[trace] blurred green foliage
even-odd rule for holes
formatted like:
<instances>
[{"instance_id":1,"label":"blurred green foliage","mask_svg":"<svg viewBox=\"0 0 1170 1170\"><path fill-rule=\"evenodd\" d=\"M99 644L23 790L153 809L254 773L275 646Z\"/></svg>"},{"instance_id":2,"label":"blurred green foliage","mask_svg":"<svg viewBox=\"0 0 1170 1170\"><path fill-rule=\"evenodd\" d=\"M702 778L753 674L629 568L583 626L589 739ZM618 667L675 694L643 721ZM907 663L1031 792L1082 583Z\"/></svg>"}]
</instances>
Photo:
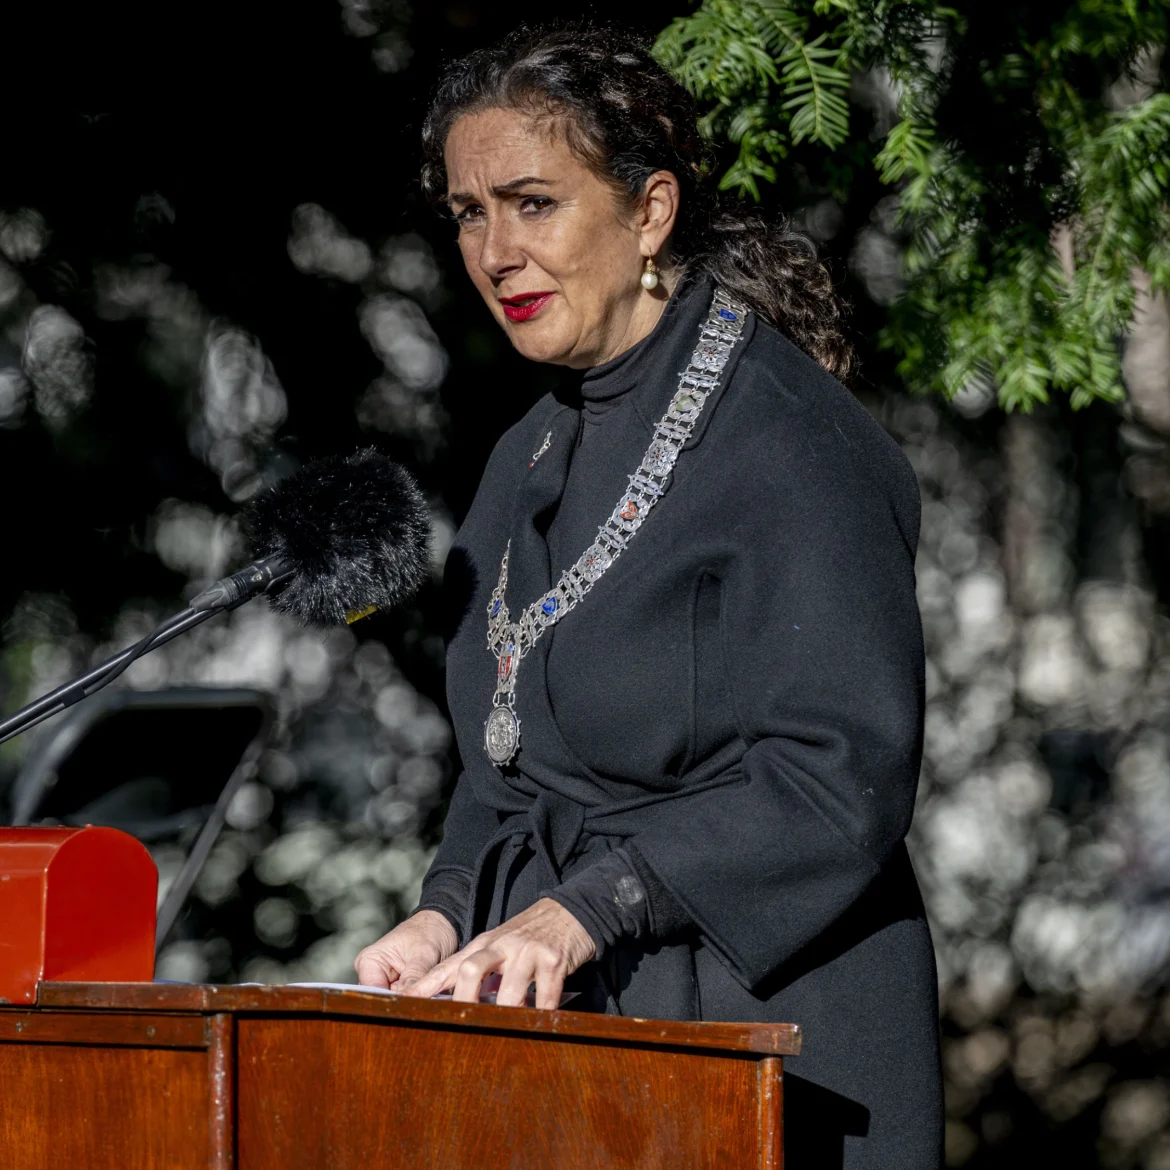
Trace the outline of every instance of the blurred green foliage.
<instances>
[{"instance_id":1,"label":"blurred green foliage","mask_svg":"<svg viewBox=\"0 0 1170 1170\"><path fill-rule=\"evenodd\" d=\"M1076 3L987 3L952 7L924 0L704 0L696 12L676 19L657 39L656 54L704 104L706 131L735 149L720 186L759 200L762 185L777 182L777 165L801 145L815 185L842 201L859 167L871 166L898 199L897 218L906 238L902 261L903 291L890 306L879 341L896 355L898 375L914 390L938 389L950 397L975 383L990 383L1004 408L1030 410L1054 391L1069 394L1074 407L1123 397L1117 342L1133 318L1135 270L1147 272L1154 292L1170 289L1170 101L1158 77L1170 13L1166 0L1080 0ZM891 108L887 126L856 115L859 74L884 90Z\"/></svg>"}]
</instances>

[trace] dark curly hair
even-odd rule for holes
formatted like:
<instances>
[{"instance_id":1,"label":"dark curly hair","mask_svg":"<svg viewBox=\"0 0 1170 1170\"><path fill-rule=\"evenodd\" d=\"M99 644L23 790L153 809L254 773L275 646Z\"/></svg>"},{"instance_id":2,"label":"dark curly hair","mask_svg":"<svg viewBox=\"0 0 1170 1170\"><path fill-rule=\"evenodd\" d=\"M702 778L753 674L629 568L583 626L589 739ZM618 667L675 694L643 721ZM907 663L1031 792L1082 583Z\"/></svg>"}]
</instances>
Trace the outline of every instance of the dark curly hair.
<instances>
[{"instance_id":1,"label":"dark curly hair","mask_svg":"<svg viewBox=\"0 0 1170 1170\"><path fill-rule=\"evenodd\" d=\"M688 92L653 60L645 40L609 27L577 24L552 27L521 26L493 46L473 52L449 65L440 80L422 129L424 193L435 202L443 202L447 184L443 153L448 133L460 115L487 108L510 108L555 118L578 156L632 205L642 197L648 177L663 169L676 175L680 188L680 208L670 243L673 260L685 270L703 270L784 333L827 370L846 381L854 358L842 331L842 305L812 242L783 223L770 223L760 215L722 206L710 180L706 146L698 130L696 106Z\"/></svg>"}]
</instances>

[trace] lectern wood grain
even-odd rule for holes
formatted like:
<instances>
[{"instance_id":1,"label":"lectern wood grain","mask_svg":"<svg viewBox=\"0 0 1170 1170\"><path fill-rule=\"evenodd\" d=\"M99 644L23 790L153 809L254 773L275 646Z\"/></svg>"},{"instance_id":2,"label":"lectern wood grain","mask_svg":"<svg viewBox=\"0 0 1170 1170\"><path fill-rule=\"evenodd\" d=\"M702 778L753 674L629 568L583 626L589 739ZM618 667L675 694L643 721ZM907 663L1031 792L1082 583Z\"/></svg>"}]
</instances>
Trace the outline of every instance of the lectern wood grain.
<instances>
[{"instance_id":1,"label":"lectern wood grain","mask_svg":"<svg viewBox=\"0 0 1170 1170\"><path fill-rule=\"evenodd\" d=\"M210 1035L210 1017L151 1013L113 1012L81 1015L72 1011L24 1010L0 1012L0 1041L48 1044L88 1045L107 1047L181 1047L203 1049L208 1047Z\"/></svg>"},{"instance_id":2,"label":"lectern wood grain","mask_svg":"<svg viewBox=\"0 0 1170 1170\"><path fill-rule=\"evenodd\" d=\"M455 1025L510 1031L531 1035L548 1035L627 1043L632 1042L783 1056L799 1055L802 1035L797 1024L667 1021L574 1012L497 1007L483 1004L466 1004L309 987L279 986L143 983L49 983L42 984L37 1002L39 1007L255 1013L301 1011L317 1014L324 1012L445 1027Z\"/></svg>"},{"instance_id":3,"label":"lectern wood grain","mask_svg":"<svg viewBox=\"0 0 1170 1170\"><path fill-rule=\"evenodd\" d=\"M0 1165L6 1170L119 1170L156 1167L171 1170L206 1170L211 1164L208 1142L208 1086L206 1051L162 1048L153 1049L33 1043L0 1045Z\"/></svg>"},{"instance_id":4,"label":"lectern wood grain","mask_svg":"<svg viewBox=\"0 0 1170 1170\"><path fill-rule=\"evenodd\" d=\"M758 1166L757 1061L668 1050L651 1050L567 1040L536 1043L514 1034L432 1032L406 1028L384 1031L345 1021L241 1020L239 1027L239 1156L242 1165L259 1170L366 1170L370 1149L399 1170L469 1170L495 1164L502 1150L511 1153L510 1166L572 1170L668 1170ZM306 1067L339 1070L323 1081L302 1075Z\"/></svg>"},{"instance_id":5,"label":"lectern wood grain","mask_svg":"<svg viewBox=\"0 0 1170 1170\"><path fill-rule=\"evenodd\" d=\"M791 1025L677 1023L456 1004L315 989L134 984L41 984L37 1008L0 1007L0 1170L135 1170L139 1167L172 1170L324 1170L508 1168L512 1170L706 1170L782 1170L782 1056L800 1052L799 1029Z\"/></svg>"}]
</instances>

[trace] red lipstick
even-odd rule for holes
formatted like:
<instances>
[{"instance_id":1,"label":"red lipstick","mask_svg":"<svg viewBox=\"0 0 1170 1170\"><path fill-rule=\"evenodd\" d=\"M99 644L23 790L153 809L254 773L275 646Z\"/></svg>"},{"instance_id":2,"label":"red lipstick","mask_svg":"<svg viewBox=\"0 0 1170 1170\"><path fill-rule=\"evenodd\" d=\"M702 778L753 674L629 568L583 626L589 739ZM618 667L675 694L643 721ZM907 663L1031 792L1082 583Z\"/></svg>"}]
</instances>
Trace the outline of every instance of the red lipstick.
<instances>
[{"instance_id":1,"label":"red lipstick","mask_svg":"<svg viewBox=\"0 0 1170 1170\"><path fill-rule=\"evenodd\" d=\"M510 321L519 322L528 320L541 310L555 294L551 292L532 292L513 296L499 298L499 302L502 306L506 316Z\"/></svg>"}]
</instances>

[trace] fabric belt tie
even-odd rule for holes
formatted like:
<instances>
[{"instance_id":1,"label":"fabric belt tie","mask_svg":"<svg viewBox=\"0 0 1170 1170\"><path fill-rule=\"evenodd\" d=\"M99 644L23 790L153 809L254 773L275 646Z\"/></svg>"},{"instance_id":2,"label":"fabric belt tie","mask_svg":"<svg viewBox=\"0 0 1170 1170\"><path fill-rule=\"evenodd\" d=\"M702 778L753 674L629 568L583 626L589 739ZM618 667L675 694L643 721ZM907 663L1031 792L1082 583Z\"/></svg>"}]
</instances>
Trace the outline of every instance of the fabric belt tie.
<instances>
[{"instance_id":1,"label":"fabric belt tie","mask_svg":"<svg viewBox=\"0 0 1170 1170\"><path fill-rule=\"evenodd\" d=\"M464 936L468 941L489 924L500 924L507 894L505 876L523 849L528 846L544 866L549 885L559 885L567 862L581 850L581 842L597 836L620 840L634 836L646 826L646 814L652 806L743 782L743 775L736 769L681 791L657 793L626 803L588 807L551 790L543 788L527 810L509 815L480 853L473 875ZM499 875L490 892L484 889L488 875ZM480 915L486 901L487 912Z\"/></svg>"},{"instance_id":2,"label":"fabric belt tie","mask_svg":"<svg viewBox=\"0 0 1170 1170\"><path fill-rule=\"evenodd\" d=\"M563 869L576 850L584 832L586 818L584 806L550 790L542 790L528 810L509 816L482 850L477 862L471 885L471 896L466 926L468 940L483 928L482 922L497 924L502 920L506 890L504 881L495 881L486 915L481 918L480 911L483 901L485 874L506 874L523 849L528 846L544 865L550 885L561 883Z\"/></svg>"}]
</instances>

